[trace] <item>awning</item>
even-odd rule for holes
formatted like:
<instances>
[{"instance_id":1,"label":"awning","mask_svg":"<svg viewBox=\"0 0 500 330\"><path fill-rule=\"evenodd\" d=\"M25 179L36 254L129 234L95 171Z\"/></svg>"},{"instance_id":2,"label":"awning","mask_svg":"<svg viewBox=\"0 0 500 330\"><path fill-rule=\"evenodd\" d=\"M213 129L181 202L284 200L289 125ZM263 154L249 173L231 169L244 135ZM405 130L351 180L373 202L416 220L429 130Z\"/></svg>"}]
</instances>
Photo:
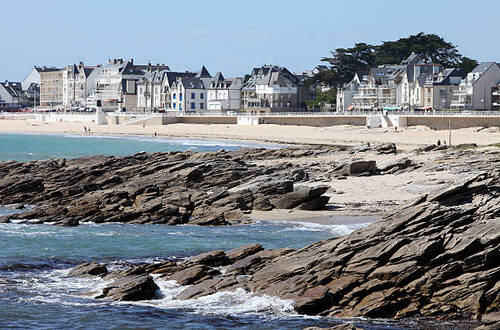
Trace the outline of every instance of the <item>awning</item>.
<instances>
[{"instance_id":1,"label":"awning","mask_svg":"<svg viewBox=\"0 0 500 330\"><path fill-rule=\"evenodd\" d=\"M387 106L389 107L384 107L383 110L386 111L397 111L402 109L399 107L393 107Z\"/></svg>"}]
</instances>

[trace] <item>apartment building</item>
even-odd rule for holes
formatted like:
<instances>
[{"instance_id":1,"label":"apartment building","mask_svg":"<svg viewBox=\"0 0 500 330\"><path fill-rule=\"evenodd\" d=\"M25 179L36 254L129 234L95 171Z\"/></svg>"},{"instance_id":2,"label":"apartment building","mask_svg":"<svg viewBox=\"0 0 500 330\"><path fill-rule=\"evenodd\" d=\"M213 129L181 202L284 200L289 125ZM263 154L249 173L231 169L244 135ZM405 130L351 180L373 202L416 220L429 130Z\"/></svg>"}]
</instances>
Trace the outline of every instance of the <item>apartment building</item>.
<instances>
[{"instance_id":1,"label":"apartment building","mask_svg":"<svg viewBox=\"0 0 500 330\"><path fill-rule=\"evenodd\" d=\"M216 112L239 111L241 107L241 89L243 85L243 78L225 78L220 71L214 77L210 83L210 85L207 89L207 111Z\"/></svg>"},{"instance_id":2,"label":"apartment building","mask_svg":"<svg viewBox=\"0 0 500 330\"><path fill-rule=\"evenodd\" d=\"M163 64L151 65L138 65L134 64L133 59L126 61L122 59L109 60L107 64L100 68L96 68L97 74L95 81L95 88L90 92L87 103L93 106L100 106L106 111L134 111L138 109L137 92L137 83L147 71L162 70L169 70L169 67Z\"/></svg>"},{"instance_id":3,"label":"apartment building","mask_svg":"<svg viewBox=\"0 0 500 330\"><path fill-rule=\"evenodd\" d=\"M137 106L140 110L148 112L155 111L162 109L172 109L172 96L171 89L173 84L177 79L179 77L193 78L198 74L193 72L175 72L167 70L156 70L154 71L148 71L137 81Z\"/></svg>"},{"instance_id":4,"label":"apartment building","mask_svg":"<svg viewBox=\"0 0 500 330\"><path fill-rule=\"evenodd\" d=\"M63 104L65 107L76 106L85 106L87 103L87 98L91 90L95 88L96 84L97 72L93 71L98 67L94 66L86 66L81 62L77 65L75 64L65 67L63 71Z\"/></svg>"},{"instance_id":5,"label":"apartment building","mask_svg":"<svg viewBox=\"0 0 500 330\"><path fill-rule=\"evenodd\" d=\"M62 107L63 103L63 76L64 70L60 68L52 67L47 67L37 67L35 68L38 72L40 76L40 106L43 107L55 108L56 107Z\"/></svg>"},{"instance_id":6,"label":"apartment building","mask_svg":"<svg viewBox=\"0 0 500 330\"><path fill-rule=\"evenodd\" d=\"M301 109L302 105L302 85L300 79L286 68L273 65L265 65L261 67L253 69L250 78L244 84L242 88L242 106L244 111L254 114L280 111L295 111Z\"/></svg>"},{"instance_id":7,"label":"apartment building","mask_svg":"<svg viewBox=\"0 0 500 330\"><path fill-rule=\"evenodd\" d=\"M460 83L457 90L454 94L451 103L451 108L460 109L483 110L490 110L494 109L493 102L493 93L500 80L500 64L493 62L482 62L464 78Z\"/></svg>"}]
</instances>

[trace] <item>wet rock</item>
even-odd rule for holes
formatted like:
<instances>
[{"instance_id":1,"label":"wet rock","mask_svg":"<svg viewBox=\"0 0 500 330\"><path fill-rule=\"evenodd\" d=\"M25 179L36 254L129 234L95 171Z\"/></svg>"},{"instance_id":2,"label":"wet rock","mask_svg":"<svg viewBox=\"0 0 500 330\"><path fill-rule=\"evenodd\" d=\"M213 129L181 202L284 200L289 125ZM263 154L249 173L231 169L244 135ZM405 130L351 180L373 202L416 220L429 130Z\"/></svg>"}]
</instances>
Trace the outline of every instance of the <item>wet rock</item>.
<instances>
[{"instance_id":1,"label":"wet rock","mask_svg":"<svg viewBox=\"0 0 500 330\"><path fill-rule=\"evenodd\" d=\"M218 251L213 251L205 253L189 258L188 261L189 263L200 264L209 266L214 267L222 265L227 264L228 260L228 258L225 253L224 251L220 250Z\"/></svg>"},{"instance_id":2,"label":"wet rock","mask_svg":"<svg viewBox=\"0 0 500 330\"><path fill-rule=\"evenodd\" d=\"M104 276L108 274L108 271L106 266L102 264L95 263L91 262L93 263L84 263L76 266L70 269L68 273L69 276Z\"/></svg>"},{"instance_id":3,"label":"wet rock","mask_svg":"<svg viewBox=\"0 0 500 330\"><path fill-rule=\"evenodd\" d=\"M149 300L154 299L159 288L156 284L151 276L147 275L139 275L137 276L128 276L118 279L104 288L103 293L95 298L106 298L113 301L130 301Z\"/></svg>"},{"instance_id":4,"label":"wet rock","mask_svg":"<svg viewBox=\"0 0 500 330\"><path fill-rule=\"evenodd\" d=\"M202 265L196 265L184 269L171 275L166 277L161 277L168 280L172 280L176 281L180 285L190 285L198 283L204 280L212 278L215 275L219 274L220 272L216 270L206 266Z\"/></svg>"}]
</instances>

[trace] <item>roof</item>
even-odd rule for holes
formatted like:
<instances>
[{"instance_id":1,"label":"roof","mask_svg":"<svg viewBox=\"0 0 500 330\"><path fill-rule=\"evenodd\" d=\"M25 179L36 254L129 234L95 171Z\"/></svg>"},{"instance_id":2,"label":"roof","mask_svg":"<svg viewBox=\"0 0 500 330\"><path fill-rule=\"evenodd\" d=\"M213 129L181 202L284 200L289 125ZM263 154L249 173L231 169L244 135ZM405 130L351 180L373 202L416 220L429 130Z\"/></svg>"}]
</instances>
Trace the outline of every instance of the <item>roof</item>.
<instances>
[{"instance_id":1,"label":"roof","mask_svg":"<svg viewBox=\"0 0 500 330\"><path fill-rule=\"evenodd\" d=\"M217 72L213 79L213 81L217 81L216 82L225 80L224 77L221 72Z\"/></svg>"},{"instance_id":2,"label":"roof","mask_svg":"<svg viewBox=\"0 0 500 330\"><path fill-rule=\"evenodd\" d=\"M61 68L51 67L42 66L40 67L35 66L35 71L36 69L39 73L44 72L53 72L62 70Z\"/></svg>"},{"instance_id":3,"label":"roof","mask_svg":"<svg viewBox=\"0 0 500 330\"><path fill-rule=\"evenodd\" d=\"M23 93L21 83L19 82L12 82L7 81L3 82L0 82L0 85L13 97L20 97L22 94Z\"/></svg>"},{"instance_id":4,"label":"roof","mask_svg":"<svg viewBox=\"0 0 500 330\"><path fill-rule=\"evenodd\" d=\"M212 77L204 65L203 65L199 72L198 73L195 77L198 78L212 78Z\"/></svg>"},{"instance_id":5,"label":"roof","mask_svg":"<svg viewBox=\"0 0 500 330\"><path fill-rule=\"evenodd\" d=\"M482 62L474 68L471 72L476 73L483 74L492 66L496 64L495 62Z\"/></svg>"},{"instance_id":6,"label":"roof","mask_svg":"<svg viewBox=\"0 0 500 330\"><path fill-rule=\"evenodd\" d=\"M182 77L178 78L184 87L184 88L189 89L205 89L205 86L203 82L200 78L194 77L196 78L188 77Z\"/></svg>"}]
</instances>

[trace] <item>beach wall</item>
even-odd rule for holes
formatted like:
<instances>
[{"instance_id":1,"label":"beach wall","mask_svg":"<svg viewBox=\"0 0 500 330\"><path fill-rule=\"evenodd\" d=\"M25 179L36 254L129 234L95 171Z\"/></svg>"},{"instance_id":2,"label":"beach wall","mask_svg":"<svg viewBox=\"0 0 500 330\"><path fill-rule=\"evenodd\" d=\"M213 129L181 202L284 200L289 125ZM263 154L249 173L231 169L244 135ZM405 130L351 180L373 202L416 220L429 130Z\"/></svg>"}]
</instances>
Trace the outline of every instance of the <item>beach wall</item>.
<instances>
[{"instance_id":1,"label":"beach wall","mask_svg":"<svg viewBox=\"0 0 500 330\"><path fill-rule=\"evenodd\" d=\"M434 116L406 116L407 126L426 126L432 129L441 130L448 129L451 123L451 129L456 129L472 127L491 127L500 126L500 116L496 117L491 116L489 117L477 117L469 116L465 117L453 116L444 116L440 117Z\"/></svg>"},{"instance_id":2,"label":"beach wall","mask_svg":"<svg viewBox=\"0 0 500 330\"><path fill-rule=\"evenodd\" d=\"M169 117L172 118L177 119L176 123L195 124L223 124L228 125L233 124L237 124L237 117L235 116L181 116L176 117Z\"/></svg>"},{"instance_id":3,"label":"beach wall","mask_svg":"<svg viewBox=\"0 0 500 330\"><path fill-rule=\"evenodd\" d=\"M261 124L291 125L302 126L323 127L341 125L366 126L366 116L333 116L329 117L323 116L299 117L289 116L262 116Z\"/></svg>"}]
</instances>

